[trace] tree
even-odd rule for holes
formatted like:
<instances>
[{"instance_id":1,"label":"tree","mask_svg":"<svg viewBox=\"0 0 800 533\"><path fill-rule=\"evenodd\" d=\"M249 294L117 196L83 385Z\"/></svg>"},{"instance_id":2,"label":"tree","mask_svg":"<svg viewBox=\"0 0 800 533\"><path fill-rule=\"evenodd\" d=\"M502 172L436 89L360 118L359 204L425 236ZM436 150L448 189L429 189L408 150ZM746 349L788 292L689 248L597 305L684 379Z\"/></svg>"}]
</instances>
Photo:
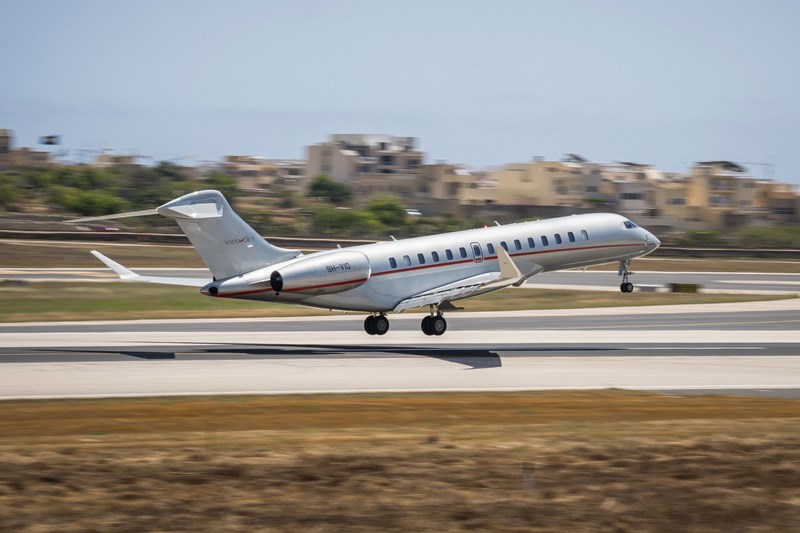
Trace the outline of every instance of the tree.
<instances>
[{"instance_id":1,"label":"tree","mask_svg":"<svg viewBox=\"0 0 800 533\"><path fill-rule=\"evenodd\" d=\"M352 198L352 191L347 185L333 180L325 175L318 175L311 183L309 187L309 196L314 197L321 198L331 203L339 205L349 203Z\"/></svg>"},{"instance_id":2,"label":"tree","mask_svg":"<svg viewBox=\"0 0 800 533\"><path fill-rule=\"evenodd\" d=\"M366 211L374 215L376 219L385 225L394 228L401 226L406 222L407 213L400 202L396 199L384 197L378 197L371 200L366 207Z\"/></svg>"}]
</instances>

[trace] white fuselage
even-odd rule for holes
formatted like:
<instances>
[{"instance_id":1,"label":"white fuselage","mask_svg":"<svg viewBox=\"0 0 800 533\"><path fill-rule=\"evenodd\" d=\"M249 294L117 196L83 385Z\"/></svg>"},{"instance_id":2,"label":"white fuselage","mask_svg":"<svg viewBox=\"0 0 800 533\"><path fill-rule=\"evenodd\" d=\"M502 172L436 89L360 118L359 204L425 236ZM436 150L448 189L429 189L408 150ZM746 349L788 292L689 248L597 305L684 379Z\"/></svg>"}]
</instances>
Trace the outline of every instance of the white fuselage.
<instances>
[{"instance_id":1,"label":"white fuselage","mask_svg":"<svg viewBox=\"0 0 800 533\"><path fill-rule=\"evenodd\" d=\"M264 281L253 283L254 279L264 280L264 274L249 273L223 283L220 287L228 289L218 296L266 301L292 303L331 309L373 312L392 311L401 301L423 292L481 274L498 270L497 248L504 246L524 277L542 272L623 261L643 256L655 250L661 242L645 229L634 225L624 217L614 214L585 214L448 233L318 252L267 267L274 270L313 258L322 265L327 255L331 258L329 270L338 268L337 254L359 252L366 256L367 272L354 273L350 281L345 273L339 272L335 282L310 284L307 291L276 292ZM334 285L340 287L352 281L353 288L330 294Z\"/></svg>"}]
</instances>

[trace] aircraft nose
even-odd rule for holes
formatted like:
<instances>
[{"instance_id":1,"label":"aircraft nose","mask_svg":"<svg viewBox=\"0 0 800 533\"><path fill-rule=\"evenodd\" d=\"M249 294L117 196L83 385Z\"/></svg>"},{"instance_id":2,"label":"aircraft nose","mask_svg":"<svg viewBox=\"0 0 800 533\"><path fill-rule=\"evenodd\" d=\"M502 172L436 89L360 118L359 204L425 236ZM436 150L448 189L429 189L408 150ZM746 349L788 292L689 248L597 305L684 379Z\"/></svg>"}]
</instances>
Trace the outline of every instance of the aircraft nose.
<instances>
[{"instance_id":1,"label":"aircraft nose","mask_svg":"<svg viewBox=\"0 0 800 533\"><path fill-rule=\"evenodd\" d=\"M648 232L646 237L646 241L648 245L650 245L654 247L654 249L659 247L661 243L661 241L656 237L652 234Z\"/></svg>"}]
</instances>

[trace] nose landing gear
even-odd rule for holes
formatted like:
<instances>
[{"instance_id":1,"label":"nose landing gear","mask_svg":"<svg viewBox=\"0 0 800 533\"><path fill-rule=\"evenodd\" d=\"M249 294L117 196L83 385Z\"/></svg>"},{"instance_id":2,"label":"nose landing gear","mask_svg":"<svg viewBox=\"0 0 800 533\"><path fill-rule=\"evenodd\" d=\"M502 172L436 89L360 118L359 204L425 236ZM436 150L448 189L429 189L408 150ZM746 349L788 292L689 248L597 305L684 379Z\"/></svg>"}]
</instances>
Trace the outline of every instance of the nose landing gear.
<instances>
[{"instance_id":1,"label":"nose landing gear","mask_svg":"<svg viewBox=\"0 0 800 533\"><path fill-rule=\"evenodd\" d=\"M622 293L632 293L634 289L634 285L628 281L628 277L634 274L630 269L630 260L620 261L620 265L618 275L623 276L622 282L620 285L620 289Z\"/></svg>"}]
</instances>

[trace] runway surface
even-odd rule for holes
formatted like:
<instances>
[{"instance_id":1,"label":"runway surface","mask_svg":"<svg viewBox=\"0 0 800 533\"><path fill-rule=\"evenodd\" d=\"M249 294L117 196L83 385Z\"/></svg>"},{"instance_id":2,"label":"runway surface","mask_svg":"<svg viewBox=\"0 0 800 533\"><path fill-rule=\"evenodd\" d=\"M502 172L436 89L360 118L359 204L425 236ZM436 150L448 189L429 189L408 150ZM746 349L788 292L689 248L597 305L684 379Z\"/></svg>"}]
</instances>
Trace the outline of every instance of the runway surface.
<instances>
[{"instance_id":1,"label":"runway surface","mask_svg":"<svg viewBox=\"0 0 800 533\"><path fill-rule=\"evenodd\" d=\"M141 321L76 323L0 324L0 398L23 398L265 393L529 390L619 388L689 393L695 391L800 396L800 299L734 304L487 313L449 313L449 329L443 337L427 337L419 331L420 315L392 316L390 333L382 337L367 336L362 329L363 316L342 316L268 319Z\"/></svg>"},{"instance_id":2,"label":"runway surface","mask_svg":"<svg viewBox=\"0 0 800 533\"><path fill-rule=\"evenodd\" d=\"M672 283L689 283L702 285L703 290L711 292L737 292L764 293L785 292L800 293L800 273L741 273L719 272L668 272L640 271L630 278L637 286L665 286ZM535 276L524 286L531 288L579 288L584 289L618 291L620 280L616 272L604 271L561 271L545 273ZM0 268L0 279L32 281L79 281L84 282L117 281L118 277L105 268ZM135 270L143 275L208 278L210 281L211 276L206 269L141 268Z\"/></svg>"}]
</instances>

